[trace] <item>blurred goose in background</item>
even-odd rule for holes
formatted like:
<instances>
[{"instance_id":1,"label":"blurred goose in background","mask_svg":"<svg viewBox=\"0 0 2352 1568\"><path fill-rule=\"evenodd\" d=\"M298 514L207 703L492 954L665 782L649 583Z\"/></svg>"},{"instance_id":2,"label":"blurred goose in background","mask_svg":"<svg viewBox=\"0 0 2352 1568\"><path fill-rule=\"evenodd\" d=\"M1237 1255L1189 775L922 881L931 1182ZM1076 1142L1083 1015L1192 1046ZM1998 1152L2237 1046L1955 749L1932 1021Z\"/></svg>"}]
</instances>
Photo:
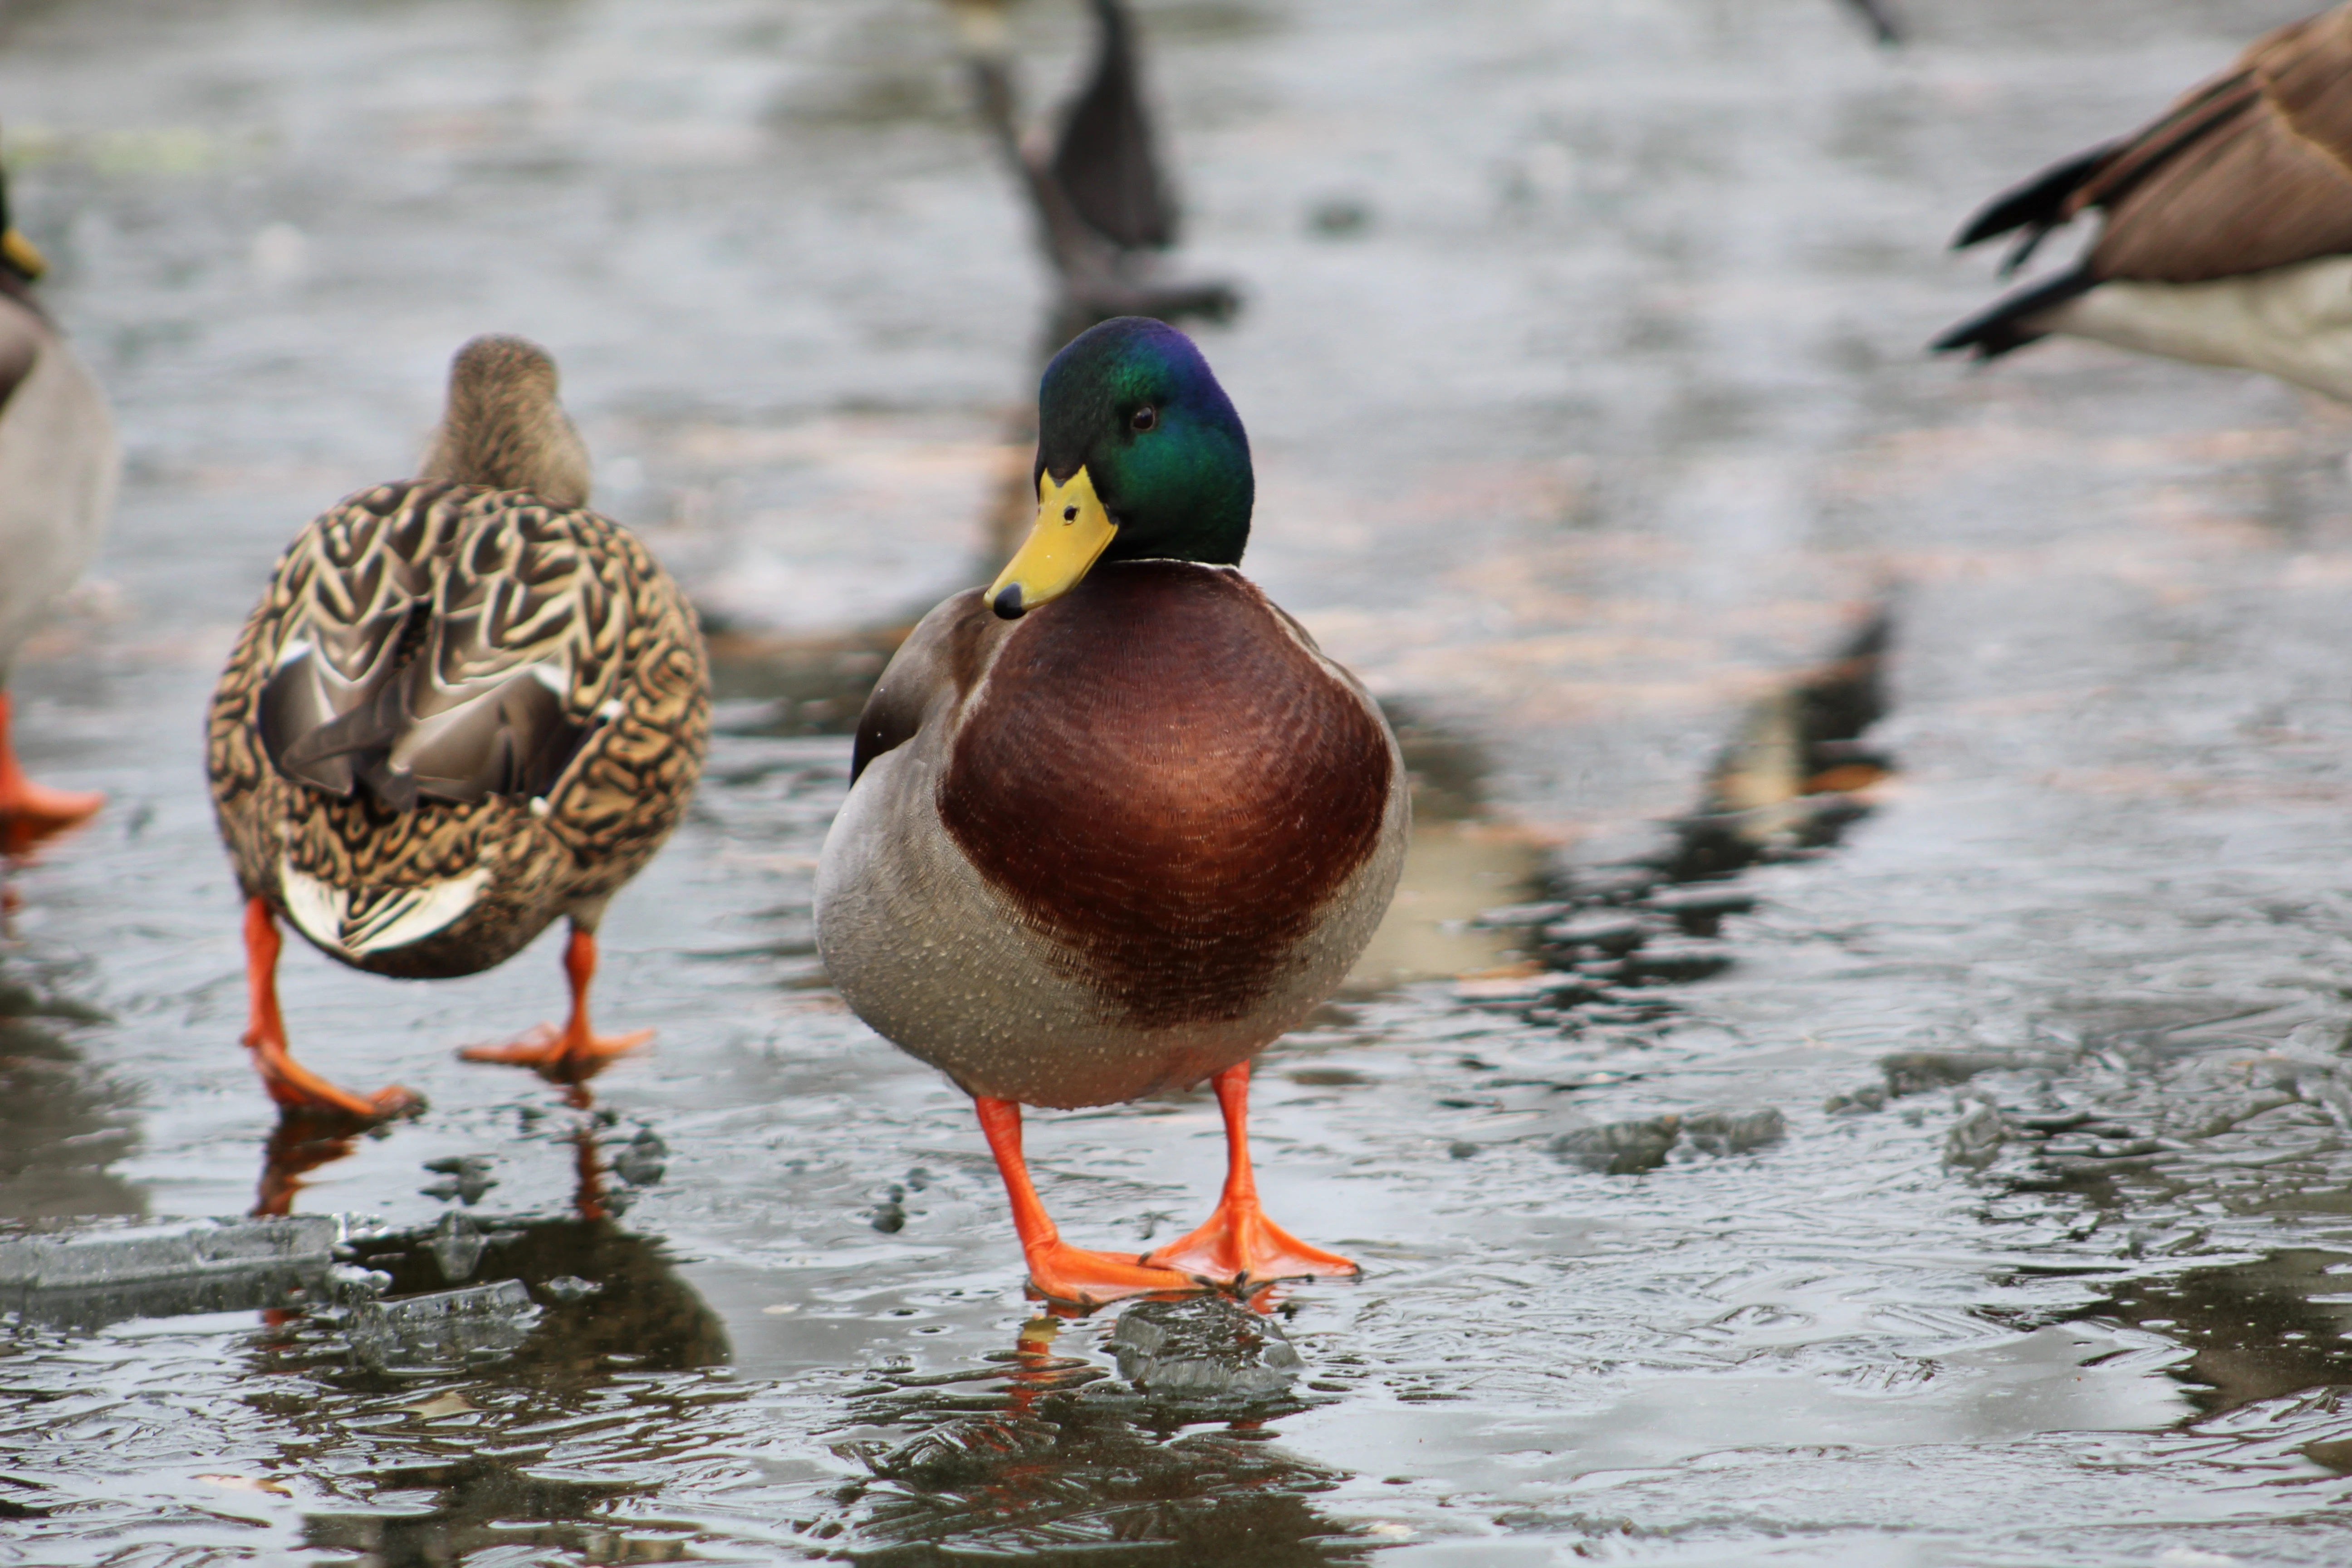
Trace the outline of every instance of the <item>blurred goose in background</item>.
<instances>
[{"instance_id":1,"label":"blurred goose in background","mask_svg":"<svg viewBox=\"0 0 2352 1568\"><path fill-rule=\"evenodd\" d=\"M569 916L570 1020L508 1046L467 1049L468 1059L524 1064L575 1087L606 1060L650 1036L598 1037L588 1022L597 925L611 897L648 862L681 818L699 776L709 735L709 688L696 617L676 584L627 530L588 509L588 456L558 401L556 365L534 343L489 336L465 344L453 363L446 411L418 479L360 491L308 525L288 550L235 647L210 709L208 766L219 823L244 894L251 1019L247 1039L270 1094L288 1110L378 1121L415 1104L397 1087L362 1098L293 1062L274 986L281 916L330 957L373 973L416 979L470 975L505 962L560 916Z\"/></svg>"},{"instance_id":2,"label":"blurred goose in background","mask_svg":"<svg viewBox=\"0 0 2352 1568\"><path fill-rule=\"evenodd\" d=\"M1125 314L1174 321L1192 316L1223 320L1239 305L1234 288L1221 281L1168 281L1159 277L1159 255L1175 243L1179 222L1178 208L1160 166L1139 80L1133 26L1119 0L1093 0L1100 38L1093 76L1064 118L1059 136L1048 147L1042 137L1024 140L1020 132L1006 20L1007 0L949 0L972 73L982 119L1029 195L1040 239L1061 285L1053 347L1097 321Z\"/></svg>"},{"instance_id":3,"label":"blurred goose in background","mask_svg":"<svg viewBox=\"0 0 2352 1568\"><path fill-rule=\"evenodd\" d=\"M856 726L850 793L823 847L816 889L819 948L831 981L860 1018L970 1092L1007 1190L1033 1286L1048 1299L1087 1305L1137 1293L1357 1272L1350 1261L1295 1240L1265 1217L1256 1194L1245 1130L1250 1059L1336 990L1371 937L1395 889L1411 824L1405 770L1388 721L1360 685L1239 572L1255 495L1247 439L1238 416L1192 341L1158 321L1125 317L1092 327L1056 354L1041 382L1034 531L990 588L960 593L926 616L884 672ZM1214 1084L1227 1131L1228 1177L1215 1215L1197 1231L1141 1258L1066 1245L1031 1185L1022 1154L1021 1104L1066 1108L1119 1103L1206 1079Z\"/></svg>"},{"instance_id":4,"label":"blurred goose in background","mask_svg":"<svg viewBox=\"0 0 2352 1568\"><path fill-rule=\"evenodd\" d=\"M1867 25L1879 43L1891 46L1903 42L1903 33L1895 15L1882 0L1847 0L1847 4Z\"/></svg>"},{"instance_id":5,"label":"blurred goose in background","mask_svg":"<svg viewBox=\"0 0 2352 1568\"><path fill-rule=\"evenodd\" d=\"M95 556L113 502L120 465L114 426L104 394L39 303L33 287L46 268L41 254L10 224L5 173L0 174L0 852L21 853L41 838L87 819L103 805L103 795L47 789L25 777L11 743L7 677L13 658Z\"/></svg>"},{"instance_id":6,"label":"blurred goose in background","mask_svg":"<svg viewBox=\"0 0 2352 1568\"><path fill-rule=\"evenodd\" d=\"M2264 34L2229 69L2192 89L2149 126L2059 163L1985 206L1957 237L1956 249L2013 232L2020 235L2001 270L2013 273L2051 231L2095 208L2105 220L2097 239L2070 268L2011 294L1937 338L1932 347L1992 359L2054 332L2199 363L2253 369L2339 399L2352 401L2352 5Z\"/></svg>"}]
</instances>

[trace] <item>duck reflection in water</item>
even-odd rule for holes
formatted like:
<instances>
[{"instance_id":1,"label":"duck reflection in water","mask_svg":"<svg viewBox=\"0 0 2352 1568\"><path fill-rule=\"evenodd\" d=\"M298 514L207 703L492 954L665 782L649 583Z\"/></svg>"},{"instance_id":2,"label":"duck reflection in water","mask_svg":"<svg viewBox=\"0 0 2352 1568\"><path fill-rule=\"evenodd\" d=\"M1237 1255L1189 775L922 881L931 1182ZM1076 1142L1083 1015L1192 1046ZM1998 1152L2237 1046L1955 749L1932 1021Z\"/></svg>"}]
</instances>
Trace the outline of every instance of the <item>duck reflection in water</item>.
<instances>
[{"instance_id":1,"label":"duck reflection in water","mask_svg":"<svg viewBox=\"0 0 2352 1568\"><path fill-rule=\"evenodd\" d=\"M572 1561L609 1561L615 1499L656 1489L631 1473L684 1461L701 1437L678 1430L672 1404L677 1385L645 1374L686 1373L730 1363L733 1352L719 1315L677 1271L659 1239L628 1232L607 1217L486 1220L485 1245L453 1257L436 1230L414 1230L357 1242L353 1264L388 1275L387 1299L519 1280L540 1314L527 1339L497 1364L418 1387L414 1402L454 1399L451 1410L484 1410L496 1441L480 1426L402 1428L367 1436L344 1426L350 1402L332 1398L287 1402L290 1420L313 1424L320 1444L381 1458L365 1472L372 1489L428 1500L423 1510L314 1512L306 1519L304 1543L310 1550L359 1552L387 1568L455 1563L485 1550L535 1547ZM264 1373L300 1372L362 1397L383 1392L383 1374L348 1367L341 1359L292 1367L305 1343L297 1336L258 1349ZM582 1457L548 1474L550 1450L560 1445ZM602 1419L587 1430L575 1418L592 1410Z\"/></svg>"},{"instance_id":2,"label":"duck reflection in water","mask_svg":"<svg viewBox=\"0 0 2352 1568\"><path fill-rule=\"evenodd\" d=\"M969 1378L903 1377L893 1390L859 1400L855 1413L867 1427L920 1428L912 1437L854 1440L836 1450L859 1457L873 1476L838 1491L857 1562L888 1565L999 1555L1038 1563L1212 1563L1235 1566L1362 1562L1371 1546L1309 1506L1313 1494L1332 1489L1346 1477L1281 1450L1265 1423L1301 1407L1286 1401L1255 1405L1217 1429L1201 1429L1204 1410L1153 1404L1118 1383L1090 1359L1060 1352L1061 1316L1046 1314L1025 1322L1007 1362L1002 1409L975 1414Z\"/></svg>"},{"instance_id":3,"label":"duck reflection in water","mask_svg":"<svg viewBox=\"0 0 2352 1568\"><path fill-rule=\"evenodd\" d=\"M53 988L36 965L0 965L0 1220L144 1214L147 1202L144 1191L110 1168L138 1144L134 1089L95 1067L74 1039L75 1027L101 1022L102 1015Z\"/></svg>"},{"instance_id":4,"label":"duck reflection in water","mask_svg":"<svg viewBox=\"0 0 2352 1568\"><path fill-rule=\"evenodd\" d=\"M296 1198L310 1184L303 1179L310 1172L351 1155L358 1137L381 1135L382 1128L358 1128L346 1117L284 1112L264 1142L264 1161L251 1217L280 1217L291 1215ZM627 1205L609 1194L595 1124L583 1121L567 1138L574 1149L575 1177L573 1210L581 1219L593 1221L611 1218ZM449 1166L436 1163L431 1169L446 1172ZM577 1104L587 1105L584 1089Z\"/></svg>"}]
</instances>

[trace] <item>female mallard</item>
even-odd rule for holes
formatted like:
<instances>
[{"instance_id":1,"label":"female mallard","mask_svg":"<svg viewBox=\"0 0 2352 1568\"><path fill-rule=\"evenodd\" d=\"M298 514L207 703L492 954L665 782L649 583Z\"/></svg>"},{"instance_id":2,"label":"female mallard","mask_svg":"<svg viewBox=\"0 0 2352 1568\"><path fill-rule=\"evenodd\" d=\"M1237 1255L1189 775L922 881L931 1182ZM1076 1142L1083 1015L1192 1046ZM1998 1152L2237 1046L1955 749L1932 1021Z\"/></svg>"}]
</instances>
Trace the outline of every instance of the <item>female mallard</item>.
<instances>
[{"instance_id":1,"label":"female mallard","mask_svg":"<svg viewBox=\"0 0 2352 1568\"><path fill-rule=\"evenodd\" d=\"M5 178L0 178L0 852L20 852L43 837L84 820L103 804L103 796L47 789L26 779L10 746L6 676L14 657L94 556L111 506L118 469L115 433L103 392L39 305L31 287L46 268L38 251L9 225Z\"/></svg>"},{"instance_id":2,"label":"female mallard","mask_svg":"<svg viewBox=\"0 0 2352 1568\"><path fill-rule=\"evenodd\" d=\"M929 614L888 667L858 722L849 795L824 848L817 882L819 946L832 980L861 1018L971 1093L1010 1197L1033 1284L1048 1298L1085 1303L1145 1291L1356 1271L1348 1260L1294 1241L1260 1212L1245 1142L1248 1060L1332 993L1369 940L1394 891L1410 828L1405 774L1390 727L1361 688L1236 569L1249 531L1254 481L1243 425L1193 343L1160 321L1121 317L1090 329L1055 357L1041 384L1035 531L990 590L960 593ZM1228 1138L1229 1173L1216 1215L1191 1237L1139 1259L1066 1246L1032 1188L1021 1157L1019 1103L1066 1108L1119 1102L1206 1078L1215 1083Z\"/></svg>"},{"instance_id":3,"label":"female mallard","mask_svg":"<svg viewBox=\"0 0 2352 1568\"><path fill-rule=\"evenodd\" d=\"M272 1096L285 1108L380 1119L415 1104L396 1087L362 1099L291 1061L274 987L280 914L331 957L377 974L429 979L480 973L518 952L559 915L570 916L571 1020L506 1047L468 1049L468 1059L521 1063L572 1081L648 1036L602 1037L591 1031L586 996L596 962L594 931L608 900L652 856L679 821L699 775L709 733L709 683L695 616L677 587L631 533L586 508L587 455L558 403L556 366L541 348L517 338L482 337L464 345L453 363L447 409L420 478L357 493L309 525L284 555L230 658L209 713L208 764L219 822L244 893L252 1021L246 1037Z\"/></svg>"}]
</instances>

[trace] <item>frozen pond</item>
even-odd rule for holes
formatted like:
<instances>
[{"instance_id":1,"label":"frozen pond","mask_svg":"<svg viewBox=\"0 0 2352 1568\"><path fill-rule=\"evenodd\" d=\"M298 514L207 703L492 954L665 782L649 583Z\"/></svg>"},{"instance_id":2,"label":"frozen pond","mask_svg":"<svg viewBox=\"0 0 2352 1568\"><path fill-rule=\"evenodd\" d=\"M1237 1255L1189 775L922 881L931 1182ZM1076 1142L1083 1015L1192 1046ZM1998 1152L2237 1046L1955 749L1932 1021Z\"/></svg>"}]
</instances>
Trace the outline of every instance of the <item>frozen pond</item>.
<instances>
[{"instance_id":1,"label":"frozen pond","mask_svg":"<svg viewBox=\"0 0 2352 1568\"><path fill-rule=\"evenodd\" d=\"M1973 374L1920 346L1991 293L1990 261L1940 249L1977 201L2049 160L2130 125L2299 6L2268 0L1908 0L1914 43L1886 52L1830 0L1138 0L1191 217L1185 268L1237 280L1246 309L1201 339L1252 431L1261 489L1249 570L1411 721L1424 824L1400 910L1357 986L1261 1062L1255 1137L1270 1210L1368 1275L1281 1291L1276 1313L1306 1365L1286 1394L1232 1409L1134 1393L1115 1364L1118 1315L1040 1317L965 1099L847 1016L814 962L810 879L848 769L840 725L881 628L986 574L984 518L1009 467L1046 292L1014 195L976 128L937 0L58 1L0 14L0 99L18 221L57 263L48 298L118 401L130 467L106 559L16 673L19 743L43 782L111 795L96 823L11 873L0 1010L0 1560L38 1564L777 1561L1292 1563L2341 1563L2352 1554L2352 786L2344 596L2352 584L2352 416L2267 382L2054 343ZM412 464L457 342L496 329L546 342L600 466L599 500L675 565L719 630L722 731L693 817L606 921L599 1024L660 1037L595 1083L596 1113L453 1047L519 1032L562 1004L557 938L475 980L400 985L289 951L281 979L297 1054L343 1083L407 1083L432 1110L346 1147L287 1147L246 1061L236 896L203 786L199 715L231 637L284 541L333 499ZM1207 1206L1223 1158L1213 1102L1203 1094L1031 1121L1042 1187L1076 1240L1167 1236ZM1778 847L1725 879L1678 885L1626 866L1662 858L1727 741L1751 738L1716 806L1793 767L1810 670L1883 605L1892 617L1883 721L1801 761L1863 795L1714 827ZM1081 6L1028 0L1014 14L1032 107L1060 94L1089 43ZM181 1285L84 1279L57 1237L172 1264ZM267 1188L294 1217L261 1234L182 1224L250 1211ZM397 1304L458 1287L473 1316L420 1327ZM1480 910L1528 902L1537 926L1482 929Z\"/></svg>"}]
</instances>

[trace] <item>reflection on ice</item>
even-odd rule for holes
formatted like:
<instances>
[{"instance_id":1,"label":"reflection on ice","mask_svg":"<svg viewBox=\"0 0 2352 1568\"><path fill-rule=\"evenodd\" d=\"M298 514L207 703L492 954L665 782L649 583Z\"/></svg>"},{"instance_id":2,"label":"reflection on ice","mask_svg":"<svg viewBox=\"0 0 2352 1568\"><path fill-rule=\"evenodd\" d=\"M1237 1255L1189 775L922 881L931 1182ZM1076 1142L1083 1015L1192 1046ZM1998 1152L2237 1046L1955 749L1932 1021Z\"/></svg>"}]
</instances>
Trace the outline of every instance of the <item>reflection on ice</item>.
<instances>
[{"instance_id":1,"label":"reflection on ice","mask_svg":"<svg viewBox=\"0 0 2352 1568\"><path fill-rule=\"evenodd\" d=\"M144 1194L107 1168L137 1143L129 1089L93 1067L73 1037L77 1027L103 1021L93 1008L33 983L19 966L0 967L0 1219L53 1215L135 1215L145 1212Z\"/></svg>"},{"instance_id":2,"label":"reflection on ice","mask_svg":"<svg viewBox=\"0 0 2352 1568\"><path fill-rule=\"evenodd\" d=\"M1265 1424L1298 1406L1273 1393L1226 1423L1202 1425L1198 1386L1157 1395L1127 1385L1088 1357L1055 1354L1058 1322L1046 1317L1024 1325L999 1375L971 1371L933 1378L889 1375L853 1401L854 1427L836 1448L864 1465L872 1479L845 1486L833 1497L855 1562L907 1565L987 1555L1048 1563L1162 1560L1255 1565L1360 1562L1366 1549L1350 1528L1319 1513L1310 1500L1343 1478L1284 1450ZM1165 1313L1167 1305L1143 1302L1127 1315ZM1149 1355L1136 1358L1134 1369L1149 1377ZM1221 1309L1186 1302L1190 1316ZM1158 1327L1140 1337L1167 1341Z\"/></svg>"}]
</instances>

